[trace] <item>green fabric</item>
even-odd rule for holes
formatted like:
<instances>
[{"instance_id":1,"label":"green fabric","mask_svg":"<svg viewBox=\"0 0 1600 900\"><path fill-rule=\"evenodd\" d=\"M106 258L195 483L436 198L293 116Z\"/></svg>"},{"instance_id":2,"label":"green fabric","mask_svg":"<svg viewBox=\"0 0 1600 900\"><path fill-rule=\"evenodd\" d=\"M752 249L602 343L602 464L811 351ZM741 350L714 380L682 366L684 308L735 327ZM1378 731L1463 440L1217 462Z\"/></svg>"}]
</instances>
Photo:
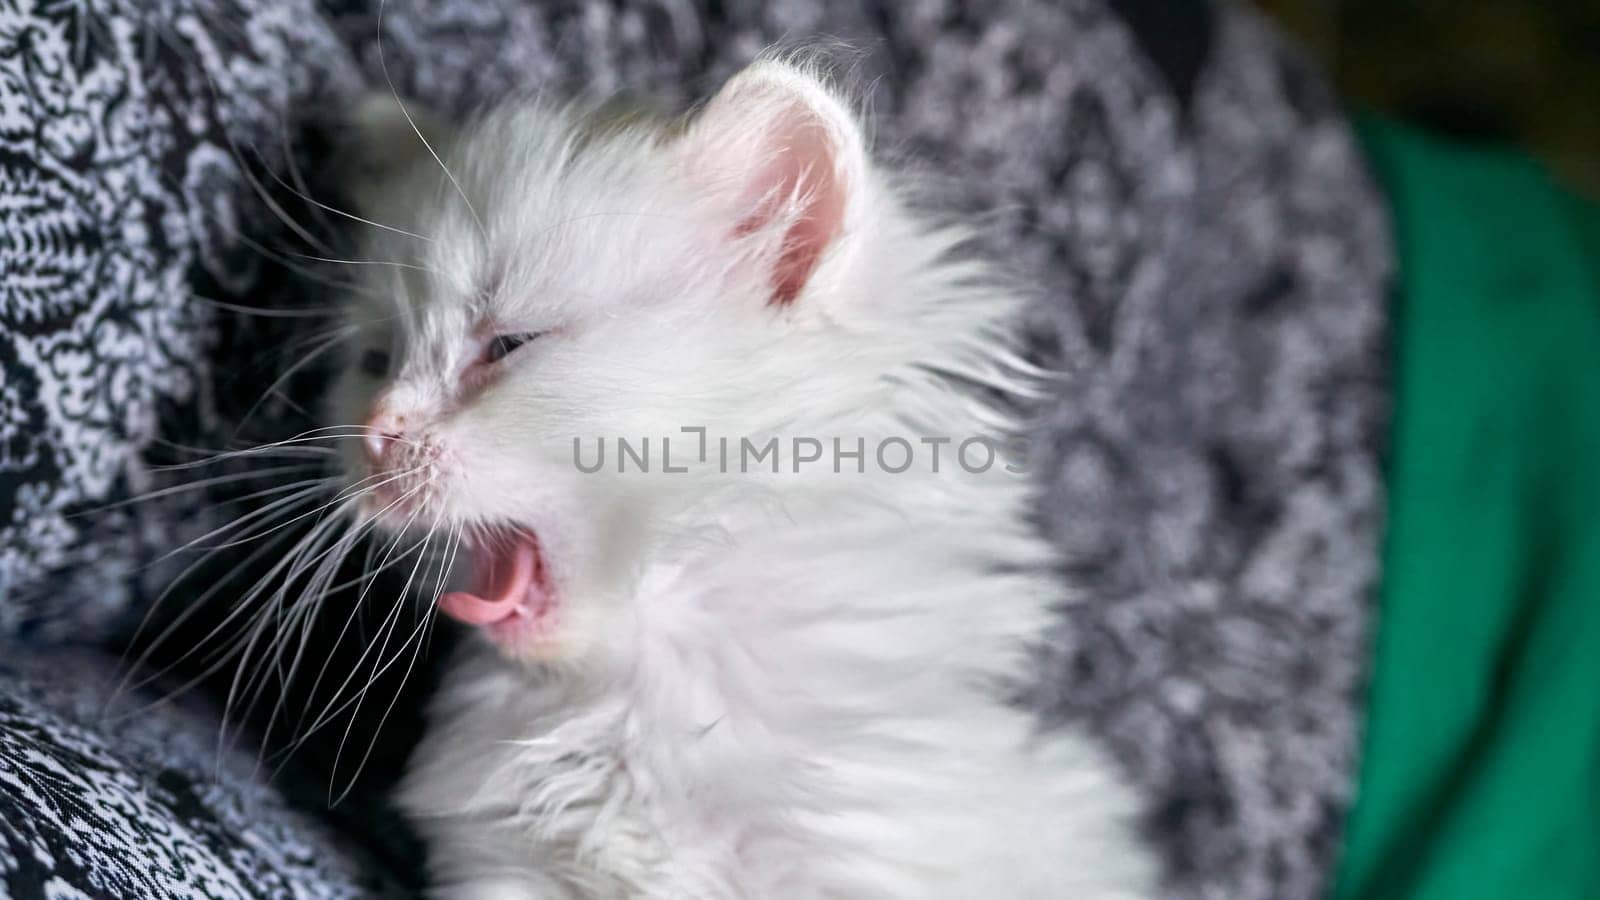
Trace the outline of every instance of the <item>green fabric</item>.
<instances>
[{"instance_id":1,"label":"green fabric","mask_svg":"<svg viewBox=\"0 0 1600 900\"><path fill-rule=\"evenodd\" d=\"M1531 900L1600 897L1600 211L1562 191L1536 166L1510 153L1463 148L1388 124L1368 123L1363 136L1392 203L1400 263L1393 336L1396 404L1389 461L1390 504L1368 718L1359 785L1334 894L1338 900Z\"/></svg>"}]
</instances>

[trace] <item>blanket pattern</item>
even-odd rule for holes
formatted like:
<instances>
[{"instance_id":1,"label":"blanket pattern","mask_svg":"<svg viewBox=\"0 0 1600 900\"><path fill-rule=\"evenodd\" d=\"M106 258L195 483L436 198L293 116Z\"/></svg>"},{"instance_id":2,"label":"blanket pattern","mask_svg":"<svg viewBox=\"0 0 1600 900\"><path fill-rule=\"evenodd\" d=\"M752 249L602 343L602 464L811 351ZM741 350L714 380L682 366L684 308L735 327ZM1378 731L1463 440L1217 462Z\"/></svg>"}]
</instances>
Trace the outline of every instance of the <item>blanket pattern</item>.
<instances>
[{"instance_id":1,"label":"blanket pattern","mask_svg":"<svg viewBox=\"0 0 1600 900\"><path fill-rule=\"evenodd\" d=\"M45 640L109 633L169 571L146 566L176 543L180 523L199 508L198 498L117 507L116 502L159 486L142 455L157 440L209 445L224 433L207 394L219 386L209 355L220 343L213 299L249 297L262 279L261 255L253 248L271 217L246 181L246 166L263 155L280 167L285 123L292 109L326 107L341 85L347 96L359 81L330 32L306 26L317 14L305 3L174 2L149 4L137 15L113 2L41 2L0 7L0 372L0 631Z\"/></svg>"},{"instance_id":2,"label":"blanket pattern","mask_svg":"<svg viewBox=\"0 0 1600 900\"><path fill-rule=\"evenodd\" d=\"M86 651L31 652L10 646L0 668L0 785L0 897L55 897L356 898L393 892L378 870L327 828L289 807L253 772L258 762L253 752L218 745L214 714L190 704L148 710L149 697L126 693L119 703L107 704L117 660ZM70 666L75 678L64 682L57 673Z\"/></svg>"}]
</instances>

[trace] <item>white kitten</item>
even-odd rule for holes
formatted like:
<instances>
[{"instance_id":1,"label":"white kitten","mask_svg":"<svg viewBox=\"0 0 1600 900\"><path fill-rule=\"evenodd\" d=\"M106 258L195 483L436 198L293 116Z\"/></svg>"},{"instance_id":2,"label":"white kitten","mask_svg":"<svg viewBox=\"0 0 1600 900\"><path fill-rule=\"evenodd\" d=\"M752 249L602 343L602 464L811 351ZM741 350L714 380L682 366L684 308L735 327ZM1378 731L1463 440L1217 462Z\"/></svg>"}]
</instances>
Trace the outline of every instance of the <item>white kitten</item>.
<instances>
[{"instance_id":1,"label":"white kitten","mask_svg":"<svg viewBox=\"0 0 1600 900\"><path fill-rule=\"evenodd\" d=\"M387 226L369 245L368 287L377 302L354 312L362 334L336 401L342 419L372 429L351 469L370 488L364 514L395 530L428 528L459 545L471 576L438 599L441 611L478 627L450 671L399 798L429 842L431 871L440 896L530 898L982 898L1129 898L1151 896L1154 864L1133 833L1134 801L1106 763L1074 735L1038 732L1034 718L1006 703L1061 591L1048 572L1052 554L1024 522L1028 482L997 463L979 474L987 445L961 441L1000 434L1006 418L983 394L1026 384L1008 345L1020 300L954 251L964 234L919 218L868 156L856 117L807 70L765 61L742 72L686 124L599 116L529 102L507 106L450 135L422 126L428 148L392 101L363 115L385 174L362 193L366 215ZM622 437L639 456L649 440L649 472L619 452Z\"/></svg>"}]
</instances>

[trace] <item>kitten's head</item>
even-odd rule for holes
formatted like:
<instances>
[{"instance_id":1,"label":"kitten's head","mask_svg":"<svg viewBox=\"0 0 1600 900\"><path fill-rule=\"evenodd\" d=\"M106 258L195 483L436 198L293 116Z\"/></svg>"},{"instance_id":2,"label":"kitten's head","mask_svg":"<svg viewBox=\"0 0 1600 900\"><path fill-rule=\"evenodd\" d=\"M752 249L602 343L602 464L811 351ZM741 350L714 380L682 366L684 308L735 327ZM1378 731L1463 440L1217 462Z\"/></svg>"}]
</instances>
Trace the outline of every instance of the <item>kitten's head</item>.
<instances>
[{"instance_id":1,"label":"kitten's head","mask_svg":"<svg viewBox=\"0 0 1600 900\"><path fill-rule=\"evenodd\" d=\"M676 124L526 103L509 105L455 132L437 129L389 99L363 111L364 129L382 175L359 192L363 214L374 222L353 322L359 332L334 401L334 421L367 429L346 456L351 482L366 491L361 515L379 527L462 537L463 576L439 601L444 613L482 628L507 654L524 659L572 658L611 640L626 625L633 586L661 522L695 502L700 479L661 473L661 436L674 436L674 464L699 451L689 427L727 435L767 434L819 407L865 403L910 336L892 333L894 287L873 281L917 261L909 248L892 264L874 264L905 226L869 163L860 126L850 109L812 74L787 64L762 61L733 78L697 115ZM651 439L652 474L628 479L584 473L604 442L605 470L615 472L618 438Z\"/></svg>"}]
</instances>

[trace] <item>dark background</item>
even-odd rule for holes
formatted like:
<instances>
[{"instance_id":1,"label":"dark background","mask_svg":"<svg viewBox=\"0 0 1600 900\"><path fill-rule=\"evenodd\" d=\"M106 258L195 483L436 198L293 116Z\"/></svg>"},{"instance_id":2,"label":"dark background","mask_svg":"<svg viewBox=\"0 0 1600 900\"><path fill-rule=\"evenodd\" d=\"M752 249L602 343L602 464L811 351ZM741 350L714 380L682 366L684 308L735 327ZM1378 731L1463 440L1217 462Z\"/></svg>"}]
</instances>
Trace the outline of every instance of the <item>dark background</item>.
<instances>
[{"instance_id":1,"label":"dark background","mask_svg":"<svg viewBox=\"0 0 1600 900\"><path fill-rule=\"evenodd\" d=\"M1537 154L1558 172L1564 182L1600 199L1600 0L1263 0L1253 1L1273 15L1311 51L1352 106L1395 116L1458 137L1515 143Z\"/></svg>"}]
</instances>

